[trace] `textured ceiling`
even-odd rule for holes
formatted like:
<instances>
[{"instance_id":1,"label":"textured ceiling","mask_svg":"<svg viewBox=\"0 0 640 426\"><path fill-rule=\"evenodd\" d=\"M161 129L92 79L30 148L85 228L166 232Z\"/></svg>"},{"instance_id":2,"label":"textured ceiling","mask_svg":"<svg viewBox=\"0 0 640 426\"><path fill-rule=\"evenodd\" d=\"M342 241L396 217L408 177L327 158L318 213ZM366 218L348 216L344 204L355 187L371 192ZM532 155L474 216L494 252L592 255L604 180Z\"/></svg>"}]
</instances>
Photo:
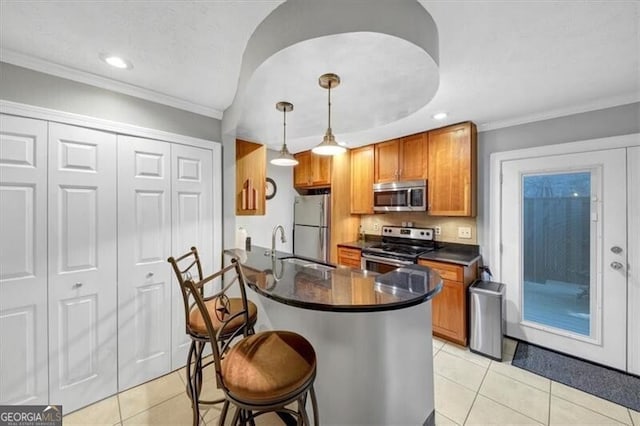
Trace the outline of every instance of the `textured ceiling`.
<instances>
[{"instance_id":1,"label":"textured ceiling","mask_svg":"<svg viewBox=\"0 0 640 426\"><path fill-rule=\"evenodd\" d=\"M640 3L636 1L517 1L420 1L439 27L439 81L434 98L426 104L428 65L412 45L389 37L371 36L370 42L332 37L297 47L298 52L282 51L260 66L251 80L238 131L276 148L282 128L282 118L275 109L273 100L291 100L297 108L288 118L292 136L288 143L292 152L303 150L319 142L326 124L326 92L317 85L317 76L325 72L337 72L344 81L334 92L334 131L338 138L354 146L466 120L475 121L483 129L626 103L639 100ZM281 1L169 1L33 2L0 0L0 60L34 68L79 71L125 83L130 91L141 87L140 95L219 118L234 100L244 48L256 27ZM132 71L113 70L99 60L99 53L120 53L134 64ZM431 114L446 110L450 116L442 123L433 121ZM363 117L369 118L370 129L362 131ZM50 62L64 67L49 67ZM332 46L320 45L333 40Z\"/></svg>"}]
</instances>

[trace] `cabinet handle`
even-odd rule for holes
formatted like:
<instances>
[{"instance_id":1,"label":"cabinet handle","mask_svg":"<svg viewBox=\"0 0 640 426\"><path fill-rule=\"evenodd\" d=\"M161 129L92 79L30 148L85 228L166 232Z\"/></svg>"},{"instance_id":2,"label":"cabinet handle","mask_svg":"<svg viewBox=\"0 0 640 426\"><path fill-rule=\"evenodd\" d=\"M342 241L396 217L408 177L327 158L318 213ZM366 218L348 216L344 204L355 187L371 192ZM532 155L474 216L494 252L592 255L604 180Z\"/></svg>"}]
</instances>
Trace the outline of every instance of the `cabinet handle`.
<instances>
[{"instance_id":1,"label":"cabinet handle","mask_svg":"<svg viewBox=\"0 0 640 426\"><path fill-rule=\"evenodd\" d=\"M154 276L154 273L153 272L149 272L146 274L146 278L150 278Z\"/></svg>"},{"instance_id":2,"label":"cabinet handle","mask_svg":"<svg viewBox=\"0 0 640 426\"><path fill-rule=\"evenodd\" d=\"M83 283L79 282L76 282L73 286L73 288L78 289L83 286Z\"/></svg>"}]
</instances>

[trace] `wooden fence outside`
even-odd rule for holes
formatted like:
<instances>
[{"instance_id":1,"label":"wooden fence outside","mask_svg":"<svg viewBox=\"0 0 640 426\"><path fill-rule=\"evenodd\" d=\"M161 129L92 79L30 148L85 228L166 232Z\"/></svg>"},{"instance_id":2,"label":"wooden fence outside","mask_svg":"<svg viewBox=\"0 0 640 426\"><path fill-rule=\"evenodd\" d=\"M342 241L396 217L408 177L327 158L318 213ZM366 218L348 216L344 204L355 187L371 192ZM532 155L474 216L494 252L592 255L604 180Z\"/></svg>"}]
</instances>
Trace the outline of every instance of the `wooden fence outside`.
<instances>
[{"instance_id":1,"label":"wooden fence outside","mask_svg":"<svg viewBox=\"0 0 640 426\"><path fill-rule=\"evenodd\" d=\"M589 285L590 248L590 197L540 197L540 198L524 198L523 221L523 248L524 280L533 282L544 283L548 280L553 280L585 285Z\"/></svg>"}]
</instances>

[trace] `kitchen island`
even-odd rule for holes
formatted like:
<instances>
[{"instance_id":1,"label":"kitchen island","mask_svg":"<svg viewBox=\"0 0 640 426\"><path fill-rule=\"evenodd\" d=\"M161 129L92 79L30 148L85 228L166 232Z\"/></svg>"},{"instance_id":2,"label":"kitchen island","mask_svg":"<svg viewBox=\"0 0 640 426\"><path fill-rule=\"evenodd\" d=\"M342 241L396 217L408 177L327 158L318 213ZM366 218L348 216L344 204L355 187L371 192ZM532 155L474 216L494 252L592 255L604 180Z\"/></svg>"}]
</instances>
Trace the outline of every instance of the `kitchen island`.
<instances>
[{"instance_id":1,"label":"kitchen island","mask_svg":"<svg viewBox=\"0 0 640 426\"><path fill-rule=\"evenodd\" d=\"M356 269L319 264L278 251L274 259L266 249L255 247L250 251L228 249L225 253L240 260L249 287L255 291L247 293L259 309L257 330L282 329L294 331L304 336L313 344L319 362L315 386L318 399L320 423L324 425L407 425L434 424L434 409L431 300L441 290L441 279L436 272L418 265L411 265L386 274L378 274Z\"/></svg>"}]
</instances>

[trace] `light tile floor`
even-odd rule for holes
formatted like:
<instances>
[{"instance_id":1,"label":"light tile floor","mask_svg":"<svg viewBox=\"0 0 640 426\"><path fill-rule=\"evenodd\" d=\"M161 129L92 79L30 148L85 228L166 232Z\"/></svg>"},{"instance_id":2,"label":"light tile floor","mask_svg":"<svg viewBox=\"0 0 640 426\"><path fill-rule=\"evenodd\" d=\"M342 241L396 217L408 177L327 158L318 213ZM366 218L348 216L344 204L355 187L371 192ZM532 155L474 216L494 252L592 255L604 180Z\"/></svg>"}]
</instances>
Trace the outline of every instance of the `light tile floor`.
<instances>
[{"instance_id":1,"label":"light tile floor","mask_svg":"<svg viewBox=\"0 0 640 426\"><path fill-rule=\"evenodd\" d=\"M516 347L513 340L505 340L505 359L500 363L470 352L468 349L434 338L434 350L436 425L536 424L551 425L619 425L640 426L640 413L509 365ZM185 393L185 379L184 370L179 370L153 381L131 389L82 409L64 417L64 424L104 425L192 425L190 402ZM203 424L211 425L217 424L221 408L216 406L202 411ZM257 424L262 426L283 425L277 416L269 414L258 419ZM204 397L213 399L221 395L215 387L205 387ZM206 374L205 381L214 380Z\"/></svg>"}]
</instances>

